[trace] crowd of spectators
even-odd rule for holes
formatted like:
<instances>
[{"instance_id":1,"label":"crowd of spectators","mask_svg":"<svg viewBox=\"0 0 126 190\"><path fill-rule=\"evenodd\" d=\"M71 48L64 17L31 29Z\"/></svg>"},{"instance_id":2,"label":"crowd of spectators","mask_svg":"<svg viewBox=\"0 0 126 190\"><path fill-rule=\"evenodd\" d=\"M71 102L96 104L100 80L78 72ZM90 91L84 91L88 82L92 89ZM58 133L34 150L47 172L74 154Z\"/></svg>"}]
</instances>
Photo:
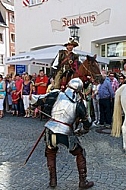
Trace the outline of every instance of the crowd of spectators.
<instances>
[{"instance_id":1,"label":"crowd of spectators","mask_svg":"<svg viewBox=\"0 0 126 190\"><path fill-rule=\"evenodd\" d=\"M26 118L30 117L31 116L34 118L39 117L39 113L38 108L37 108L33 110L31 108L30 102L32 94L36 95L48 93L52 88L53 90L53 82L52 84L53 79L50 77L46 76L46 73L45 75L44 70L40 70L38 74L34 73L31 75L30 75L26 72L25 71L22 75L18 74L17 74L13 76L8 74L5 78L4 76L0 75L0 94L1 95L0 100L0 118L2 118L3 117L5 112L7 112L13 115L14 116L22 116ZM47 90L48 88L48 92Z\"/></svg>"},{"instance_id":2,"label":"crowd of spectators","mask_svg":"<svg viewBox=\"0 0 126 190\"><path fill-rule=\"evenodd\" d=\"M102 73L102 76L99 81L97 78L96 80L92 80L92 97L91 99L93 108L94 118L94 125L99 125L102 127L106 126L106 127L110 128L111 127L113 114L114 104L115 93L118 88L123 84L126 84L125 75L124 77L123 73L118 73L118 74L111 71L105 72L107 71L100 72Z\"/></svg>"},{"instance_id":3,"label":"crowd of spectators","mask_svg":"<svg viewBox=\"0 0 126 190\"><path fill-rule=\"evenodd\" d=\"M9 75L5 76L4 78L1 74L0 77L0 118L4 117L3 116L6 111L14 116L22 116L26 118L30 117L37 118L35 117L40 117L39 111L40 107L35 108L33 111L31 108L31 106L30 102L32 94L37 95L48 93L52 90L54 89L54 79L51 77L47 76L44 72L44 70L40 70L38 74L34 73L30 75L26 72L25 72L21 75L17 74L13 76ZM106 124L106 126L111 126L114 104L114 98L116 90L117 90L121 85L126 83L125 77L123 73L118 73L118 75L111 71L105 71L105 70L101 72L102 76L100 80L98 79L93 80L91 76L87 76L87 80L84 84L84 88L83 91L85 98L87 102L87 110L90 121L91 119L94 123L94 125L100 125L102 126Z\"/></svg>"}]
</instances>

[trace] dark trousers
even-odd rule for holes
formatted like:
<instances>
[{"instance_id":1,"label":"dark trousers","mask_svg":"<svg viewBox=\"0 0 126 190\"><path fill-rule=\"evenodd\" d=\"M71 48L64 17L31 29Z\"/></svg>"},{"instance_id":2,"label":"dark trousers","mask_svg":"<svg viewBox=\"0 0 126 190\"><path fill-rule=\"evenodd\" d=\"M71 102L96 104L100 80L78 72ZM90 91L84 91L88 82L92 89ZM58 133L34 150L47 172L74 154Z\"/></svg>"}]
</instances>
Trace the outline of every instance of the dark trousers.
<instances>
[{"instance_id":1,"label":"dark trousers","mask_svg":"<svg viewBox=\"0 0 126 190\"><path fill-rule=\"evenodd\" d=\"M109 98L105 98L103 99L99 99L100 114L100 124L102 124L103 125L106 121L106 124L110 124L111 125L112 118L111 109L111 99Z\"/></svg>"},{"instance_id":2,"label":"dark trousers","mask_svg":"<svg viewBox=\"0 0 126 190\"><path fill-rule=\"evenodd\" d=\"M18 111L19 115L25 115L24 104L23 105L23 100L24 99L20 98L18 100Z\"/></svg>"}]
</instances>

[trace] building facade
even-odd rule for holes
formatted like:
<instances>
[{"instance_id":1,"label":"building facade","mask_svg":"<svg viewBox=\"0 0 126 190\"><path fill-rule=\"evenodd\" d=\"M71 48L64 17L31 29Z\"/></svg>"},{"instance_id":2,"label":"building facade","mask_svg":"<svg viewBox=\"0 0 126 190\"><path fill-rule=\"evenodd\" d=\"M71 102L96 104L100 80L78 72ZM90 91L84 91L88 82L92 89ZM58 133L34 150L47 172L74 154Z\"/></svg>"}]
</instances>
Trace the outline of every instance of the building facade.
<instances>
[{"instance_id":1,"label":"building facade","mask_svg":"<svg viewBox=\"0 0 126 190\"><path fill-rule=\"evenodd\" d=\"M46 46L57 44L63 44L67 41L70 36L70 31L69 26L75 25L79 27L79 45L78 49L84 51L93 53L103 57L106 57L110 59L109 69L117 71L123 67L123 60L126 59L126 27L124 23L124 19L126 15L125 6L125 0L121 0L120 2L116 0L106 1L92 0L28 0L15 0L15 14L16 20L15 24L16 40L16 54L24 52L28 52Z\"/></svg>"},{"instance_id":2,"label":"building facade","mask_svg":"<svg viewBox=\"0 0 126 190\"><path fill-rule=\"evenodd\" d=\"M14 1L12 0L1 0L0 3L0 72L3 76L6 73L12 73L14 69L14 66L12 65L7 67L7 69L6 71L5 62L6 57L15 55L15 31L14 14Z\"/></svg>"}]
</instances>

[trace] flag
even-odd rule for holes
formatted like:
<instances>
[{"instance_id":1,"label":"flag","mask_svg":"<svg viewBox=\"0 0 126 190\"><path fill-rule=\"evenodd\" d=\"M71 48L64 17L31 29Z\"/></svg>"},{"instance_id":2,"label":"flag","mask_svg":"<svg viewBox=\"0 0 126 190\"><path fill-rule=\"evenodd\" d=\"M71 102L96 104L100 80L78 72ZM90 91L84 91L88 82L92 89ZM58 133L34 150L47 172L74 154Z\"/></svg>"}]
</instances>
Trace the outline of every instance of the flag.
<instances>
[{"instance_id":1,"label":"flag","mask_svg":"<svg viewBox=\"0 0 126 190\"><path fill-rule=\"evenodd\" d=\"M29 1L31 0L23 0L23 6L28 6L29 5Z\"/></svg>"}]
</instances>

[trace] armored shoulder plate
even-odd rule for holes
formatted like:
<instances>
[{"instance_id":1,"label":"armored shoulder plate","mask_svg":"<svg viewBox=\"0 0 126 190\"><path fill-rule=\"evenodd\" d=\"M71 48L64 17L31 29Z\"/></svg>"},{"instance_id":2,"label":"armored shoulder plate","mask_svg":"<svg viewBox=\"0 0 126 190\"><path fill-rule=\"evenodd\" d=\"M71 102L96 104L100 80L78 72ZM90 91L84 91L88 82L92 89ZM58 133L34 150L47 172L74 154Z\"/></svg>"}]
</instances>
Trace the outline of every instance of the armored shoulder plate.
<instances>
[{"instance_id":1,"label":"armored shoulder plate","mask_svg":"<svg viewBox=\"0 0 126 190\"><path fill-rule=\"evenodd\" d=\"M56 100L58 96L60 91L53 91L55 92L51 91L46 97L45 100L44 107L43 111L49 115L51 115L51 111Z\"/></svg>"}]
</instances>

